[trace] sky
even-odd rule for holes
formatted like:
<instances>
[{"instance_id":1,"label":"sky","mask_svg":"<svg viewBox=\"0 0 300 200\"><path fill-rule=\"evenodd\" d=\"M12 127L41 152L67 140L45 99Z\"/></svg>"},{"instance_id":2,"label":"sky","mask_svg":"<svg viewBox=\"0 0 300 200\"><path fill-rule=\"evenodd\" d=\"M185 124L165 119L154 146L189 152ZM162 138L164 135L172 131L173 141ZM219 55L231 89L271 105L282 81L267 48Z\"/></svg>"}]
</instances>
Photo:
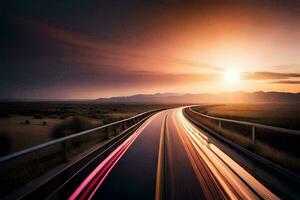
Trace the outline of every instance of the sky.
<instances>
[{"instance_id":1,"label":"sky","mask_svg":"<svg viewBox=\"0 0 300 200\"><path fill-rule=\"evenodd\" d=\"M112 1L88 0L57 1L49 0L34 1L36 0L18 1L0 1L0 98L70 99L89 99L145 93L162 93L166 92L189 93L217 93L231 91L263 91L300 92L300 1L294 0L201 0L197 1L183 0L174 1L170 0L116 0Z\"/></svg>"}]
</instances>

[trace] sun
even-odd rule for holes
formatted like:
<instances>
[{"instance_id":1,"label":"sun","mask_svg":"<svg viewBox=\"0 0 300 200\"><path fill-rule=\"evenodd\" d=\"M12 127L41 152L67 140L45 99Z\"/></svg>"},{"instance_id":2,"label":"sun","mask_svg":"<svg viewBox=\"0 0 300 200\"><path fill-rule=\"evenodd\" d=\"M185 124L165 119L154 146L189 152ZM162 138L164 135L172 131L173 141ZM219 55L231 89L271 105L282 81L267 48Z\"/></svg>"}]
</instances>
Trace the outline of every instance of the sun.
<instances>
[{"instance_id":1,"label":"sun","mask_svg":"<svg viewBox=\"0 0 300 200\"><path fill-rule=\"evenodd\" d=\"M224 73L224 80L229 83L233 83L237 82L240 78L240 74L238 70L234 69L227 69L229 70L225 70Z\"/></svg>"}]
</instances>

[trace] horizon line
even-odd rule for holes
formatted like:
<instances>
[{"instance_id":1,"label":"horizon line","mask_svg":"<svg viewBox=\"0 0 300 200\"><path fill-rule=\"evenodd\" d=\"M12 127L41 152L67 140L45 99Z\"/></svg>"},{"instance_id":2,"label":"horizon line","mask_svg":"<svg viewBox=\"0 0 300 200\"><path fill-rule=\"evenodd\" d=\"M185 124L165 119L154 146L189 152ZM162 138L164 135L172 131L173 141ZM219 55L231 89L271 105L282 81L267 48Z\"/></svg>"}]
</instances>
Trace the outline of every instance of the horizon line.
<instances>
[{"instance_id":1,"label":"horizon line","mask_svg":"<svg viewBox=\"0 0 300 200\"><path fill-rule=\"evenodd\" d=\"M219 95L229 93L241 93L239 92L246 93L277 93L292 94L296 94L294 95L300 94L300 90L299 92L294 92L274 91L265 91L261 90L249 92L250 91L242 91L240 90L238 91L219 92L213 93L206 93L208 92L200 93L185 93L167 92L147 93L138 93L127 95L122 95L106 97L90 98L78 98L74 99L70 98L36 98L24 97L26 98L19 97L5 98L7 97L0 98L0 102L17 102L28 101L32 101L36 102L41 101L47 102L48 101L62 101L60 102L69 101L77 101L75 102L84 101L95 101L101 99L109 99L119 97L130 97L140 95L151 95L168 94L172 94L169 96L175 96L192 95Z\"/></svg>"}]
</instances>

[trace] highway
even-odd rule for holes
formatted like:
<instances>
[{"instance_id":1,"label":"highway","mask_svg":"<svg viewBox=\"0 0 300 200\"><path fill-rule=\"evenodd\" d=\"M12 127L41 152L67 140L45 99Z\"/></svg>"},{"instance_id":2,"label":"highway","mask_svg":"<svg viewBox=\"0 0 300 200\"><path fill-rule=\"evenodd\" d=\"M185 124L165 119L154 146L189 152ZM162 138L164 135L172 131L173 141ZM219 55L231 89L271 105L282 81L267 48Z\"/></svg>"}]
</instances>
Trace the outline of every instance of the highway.
<instances>
[{"instance_id":1,"label":"highway","mask_svg":"<svg viewBox=\"0 0 300 200\"><path fill-rule=\"evenodd\" d=\"M176 199L280 199L257 179L215 145L209 141L207 135L192 124L185 118L182 112L182 108L177 108L160 112L151 117L136 131L93 170L75 189L69 197L70 200L77 199Z\"/></svg>"}]
</instances>

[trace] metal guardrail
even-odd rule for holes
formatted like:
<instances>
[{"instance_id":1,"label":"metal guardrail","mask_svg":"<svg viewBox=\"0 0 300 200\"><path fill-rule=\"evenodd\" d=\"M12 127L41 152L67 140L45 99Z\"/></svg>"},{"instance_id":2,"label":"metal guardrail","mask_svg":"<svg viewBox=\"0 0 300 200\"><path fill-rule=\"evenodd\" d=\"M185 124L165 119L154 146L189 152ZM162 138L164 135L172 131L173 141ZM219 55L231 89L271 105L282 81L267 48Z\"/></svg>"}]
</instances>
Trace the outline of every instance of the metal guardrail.
<instances>
[{"instance_id":1,"label":"metal guardrail","mask_svg":"<svg viewBox=\"0 0 300 200\"><path fill-rule=\"evenodd\" d=\"M244 121L234 120L216 117L210 116L196 111L191 108L193 107L189 107L189 110L193 113L201 116L205 118L214 120L218 121L218 124L219 128L222 128L222 122L228 122L236 124L244 125L252 127L252 144L255 144L255 138L256 128L260 128L274 131L279 132L286 134L292 135L296 135L300 136L300 131L296 130L287 129L283 128L270 126L252 122L248 122Z\"/></svg>"},{"instance_id":2,"label":"metal guardrail","mask_svg":"<svg viewBox=\"0 0 300 200\"><path fill-rule=\"evenodd\" d=\"M66 150L66 144L69 140L80 137L81 136L91 134L97 131L111 127L124 124L125 123L131 123L133 124L154 113L162 110L164 109L156 109L158 110L153 110L145 112L129 118L118 121L98 127L84 131L74 134L60 138L49 141L23 150L4 156L0 157L0 164L1 164L14 159L28 154L34 152L36 152L50 146L54 145L61 144L65 152Z\"/></svg>"}]
</instances>

